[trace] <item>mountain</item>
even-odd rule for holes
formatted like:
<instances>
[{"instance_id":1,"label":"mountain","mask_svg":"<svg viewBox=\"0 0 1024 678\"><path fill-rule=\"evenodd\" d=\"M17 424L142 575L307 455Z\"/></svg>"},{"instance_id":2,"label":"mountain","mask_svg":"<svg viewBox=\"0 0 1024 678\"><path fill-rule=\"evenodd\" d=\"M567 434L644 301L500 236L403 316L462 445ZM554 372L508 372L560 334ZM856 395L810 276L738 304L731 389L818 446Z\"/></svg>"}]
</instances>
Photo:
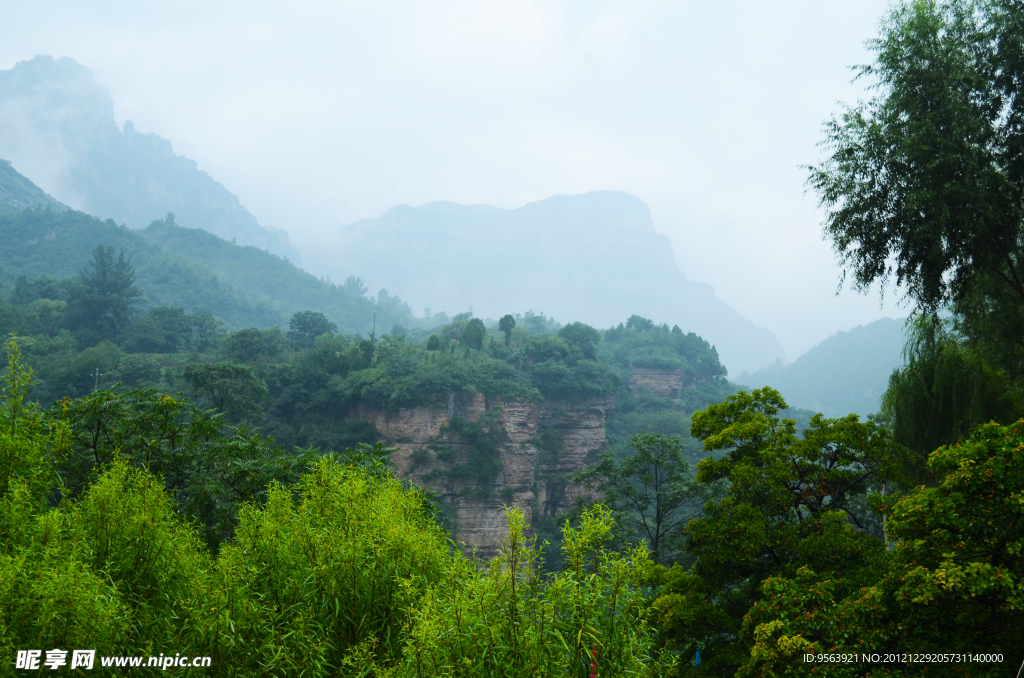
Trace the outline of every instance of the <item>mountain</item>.
<instances>
[{"instance_id":1,"label":"mountain","mask_svg":"<svg viewBox=\"0 0 1024 678\"><path fill-rule=\"evenodd\" d=\"M255 246L298 262L300 256L289 244L286 232L264 228L224 186L199 169L195 161L175 154L170 142L157 135L137 132L130 120L119 130L114 118L113 103L107 91L95 82L92 72L70 58L39 57L18 63L10 71L0 71L0 157L11 159L17 167L63 203L91 214L139 229L173 211L181 222L244 245Z\"/></svg>"},{"instance_id":2,"label":"mountain","mask_svg":"<svg viewBox=\"0 0 1024 678\"><path fill-rule=\"evenodd\" d=\"M287 260L255 247L238 245L197 229L188 229L160 219L139 232L62 206L5 162L0 161L0 292L6 295L20 276L66 278L76 276L87 264L96 245L110 245L130 256L137 275L136 285L146 294L145 306L173 305L183 307L188 314L208 311L223 321L229 330L286 324L293 313L304 310L321 311L344 332L369 333L375 325L385 332L395 324L411 327L416 324L409 307L396 297L380 294L373 300L305 272Z\"/></svg>"},{"instance_id":3,"label":"mountain","mask_svg":"<svg viewBox=\"0 0 1024 678\"><path fill-rule=\"evenodd\" d=\"M751 374L740 374L735 381L753 388L771 386L777 389L792 407L811 409L833 418L855 412L863 417L879 411L881 397L888 386L889 376L902 362L904 320L886 318L846 331L841 331L816 346L789 365L778 363Z\"/></svg>"},{"instance_id":4,"label":"mountain","mask_svg":"<svg viewBox=\"0 0 1024 678\"><path fill-rule=\"evenodd\" d=\"M37 186L15 170L10 161L0 159L0 214L7 213L19 213L26 209L49 209L57 211L63 211L70 208L54 199Z\"/></svg>"},{"instance_id":5,"label":"mountain","mask_svg":"<svg viewBox=\"0 0 1024 678\"><path fill-rule=\"evenodd\" d=\"M700 335L715 345L722 361L732 373L760 368L786 356L775 335L743 318L737 311L718 299L710 286L688 280L676 265L670 240L655 231L648 206L636 197L620 192L602 191L573 196L556 196L515 209L437 202L418 207L396 206L378 218L362 220L341 228L332 247L324 249L318 262L308 261L320 270L361 276L373 287L384 286L418 309L428 306L456 312L472 309L476 316L495 318L526 309L545 313L563 323L581 321L599 327L615 326L634 313Z\"/></svg>"}]
</instances>

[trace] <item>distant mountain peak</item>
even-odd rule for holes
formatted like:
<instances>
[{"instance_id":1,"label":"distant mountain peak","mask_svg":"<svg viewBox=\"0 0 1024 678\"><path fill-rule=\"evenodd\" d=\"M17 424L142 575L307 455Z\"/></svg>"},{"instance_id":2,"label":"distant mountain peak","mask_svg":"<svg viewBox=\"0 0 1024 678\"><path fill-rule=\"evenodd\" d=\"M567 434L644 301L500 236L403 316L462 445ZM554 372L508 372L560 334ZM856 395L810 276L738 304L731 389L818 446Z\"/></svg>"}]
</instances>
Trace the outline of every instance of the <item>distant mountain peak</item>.
<instances>
[{"instance_id":1,"label":"distant mountain peak","mask_svg":"<svg viewBox=\"0 0 1024 678\"><path fill-rule=\"evenodd\" d=\"M717 299L711 286L687 280L676 264L671 241L655 229L649 207L637 197L618 191L597 191L576 195L557 195L512 209L437 201L417 207L397 205L375 219L364 219L340 228L335 246L321 250L318 268L337 277L351 274L361 277L372 287L385 287L415 307L458 312L472 307L477 316L494 318L531 309L566 323L581 321L597 327L615 326L636 314L698 334L716 346L723 362L733 372L761 367L786 356L775 335L743 318L737 311Z\"/></svg>"},{"instance_id":2,"label":"distant mountain peak","mask_svg":"<svg viewBox=\"0 0 1024 678\"><path fill-rule=\"evenodd\" d=\"M299 262L298 252L291 247L283 231L261 227L256 218L243 207L236 196L202 170L195 161L175 154L171 142L154 133L140 134L131 120L119 128L114 119L113 102L107 90L96 82L91 70L66 57L38 56L31 60L19 62L10 71L0 71L0 157L10 157L22 172L56 198L82 211L139 229L173 211L181 224L205 230L243 245L253 245Z\"/></svg>"}]
</instances>

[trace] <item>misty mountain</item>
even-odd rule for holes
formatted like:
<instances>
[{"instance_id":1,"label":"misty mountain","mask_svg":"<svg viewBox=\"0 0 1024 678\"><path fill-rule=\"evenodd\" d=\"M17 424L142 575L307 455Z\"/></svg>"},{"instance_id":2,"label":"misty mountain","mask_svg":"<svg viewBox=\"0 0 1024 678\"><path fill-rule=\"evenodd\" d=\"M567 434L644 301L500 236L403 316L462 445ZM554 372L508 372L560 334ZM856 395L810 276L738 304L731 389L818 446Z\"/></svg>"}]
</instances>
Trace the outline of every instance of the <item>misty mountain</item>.
<instances>
[{"instance_id":1,"label":"misty mountain","mask_svg":"<svg viewBox=\"0 0 1024 678\"><path fill-rule=\"evenodd\" d=\"M49 209L57 211L63 211L69 208L51 197L29 180L14 169L10 161L0 159L0 214L7 213L19 213L26 209Z\"/></svg>"},{"instance_id":2,"label":"misty mountain","mask_svg":"<svg viewBox=\"0 0 1024 678\"><path fill-rule=\"evenodd\" d=\"M786 357L775 335L743 318L737 311L718 299L710 286L688 280L676 265L670 240L656 232L646 203L622 192L601 191L574 196L556 196L515 209L437 202L418 207L396 206L378 218L362 220L341 228L335 247L321 253L322 259L312 263L322 270L361 276L373 287L384 286L418 309L431 307L452 313L472 309L476 316L497 318L505 314L529 310L545 313L563 323L581 321L599 327L615 326L634 313L696 333L715 345L722 361L732 372L756 369Z\"/></svg>"},{"instance_id":3,"label":"misty mountain","mask_svg":"<svg viewBox=\"0 0 1024 678\"><path fill-rule=\"evenodd\" d=\"M155 134L140 134L128 120L120 130L115 122L113 103L107 91L95 82L91 71L69 58L38 57L18 63L10 71L0 71L0 157L10 159L19 170L56 198L76 209L138 229L173 211L181 223L213 233L222 238L258 247L299 262L298 253L289 245L286 232L262 227L228 190L199 168L195 161L175 154L170 142Z\"/></svg>"},{"instance_id":4,"label":"misty mountain","mask_svg":"<svg viewBox=\"0 0 1024 678\"><path fill-rule=\"evenodd\" d=\"M809 409L833 418L856 412L863 417L879 411L881 397L888 386L889 375L902 364L902 351L904 343L904 320L884 318L862 326L839 332L819 344L788 365L777 363L751 374L742 373L734 380L753 389L771 385L780 392L790 406Z\"/></svg>"},{"instance_id":5,"label":"misty mountain","mask_svg":"<svg viewBox=\"0 0 1024 678\"><path fill-rule=\"evenodd\" d=\"M4 162L0 162L0 294L8 295L20 276L63 278L75 277L85 268L96 245L108 245L129 255L137 273L137 285L145 294L144 306L180 306L188 313L212 312L231 330L252 327L286 326L291 315L302 310L320 311L345 332L369 333L375 324L385 331L397 324L412 327L416 322L408 306L395 297L380 293L373 300L305 272L287 260L255 247L234 244L201 230L185 228L159 219L142 230L134 230L64 207Z\"/></svg>"}]
</instances>

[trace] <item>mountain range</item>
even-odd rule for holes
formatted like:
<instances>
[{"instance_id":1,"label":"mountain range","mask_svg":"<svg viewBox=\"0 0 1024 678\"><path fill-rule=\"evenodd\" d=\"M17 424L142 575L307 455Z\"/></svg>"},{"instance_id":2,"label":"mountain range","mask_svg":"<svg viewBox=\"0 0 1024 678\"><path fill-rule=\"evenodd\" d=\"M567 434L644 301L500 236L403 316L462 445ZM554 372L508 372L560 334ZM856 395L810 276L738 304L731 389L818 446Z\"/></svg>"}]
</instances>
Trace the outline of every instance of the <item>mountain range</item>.
<instances>
[{"instance_id":1,"label":"mountain range","mask_svg":"<svg viewBox=\"0 0 1024 678\"><path fill-rule=\"evenodd\" d=\"M405 299L413 308L497 318L509 313L541 313L562 323L581 321L597 327L611 327L636 314L698 334L713 343L731 375L787 359L774 333L754 325L717 297L710 286L687 279L675 262L671 241L656 231L647 205L632 195L611 191L552 197L515 209L437 202L417 207L398 205L380 216L340 228L328 246L300 254L290 246L286 232L264 228L232 193L187 158L174 153L170 142L156 134L137 132L130 120L117 127L113 100L88 69L69 58L36 57L0 73L0 158L10 159L52 202L50 209L70 208L144 232L144 238L161 245L224 276L226 264L235 254L218 243L228 241L265 250L339 280L361 277L371 289L383 289L383 300ZM257 270L252 270L239 288L249 298L279 305ZM157 223L204 230L220 240L169 237L175 228L151 229ZM349 291L362 298L363 290L359 284Z\"/></svg>"},{"instance_id":2,"label":"mountain range","mask_svg":"<svg viewBox=\"0 0 1024 678\"><path fill-rule=\"evenodd\" d=\"M363 278L371 287L384 286L416 308L431 307L495 318L518 311L542 312L564 323L579 321L598 327L611 327L636 314L695 333L712 342L730 373L757 369L778 360L785 362L785 353L774 333L754 325L717 297L711 286L688 280L676 264L671 241L656 231L647 204L632 195L614 191L597 191L575 196L559 195L514 209L436 202L418 207L399 205L376 218L362 220L341 228L317 260L308 254L309 263L330 270L332 275L354 274Z\"/></svg>"}]
</instances>

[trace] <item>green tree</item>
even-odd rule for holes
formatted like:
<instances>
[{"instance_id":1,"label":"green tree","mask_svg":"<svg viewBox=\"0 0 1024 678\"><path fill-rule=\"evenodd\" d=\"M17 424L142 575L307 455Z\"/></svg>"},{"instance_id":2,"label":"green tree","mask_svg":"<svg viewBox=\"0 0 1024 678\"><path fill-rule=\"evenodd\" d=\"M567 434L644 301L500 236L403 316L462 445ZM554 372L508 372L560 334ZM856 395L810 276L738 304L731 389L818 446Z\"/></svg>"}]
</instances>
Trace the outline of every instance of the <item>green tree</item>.
<instances>
[{"instance_id":1,"label":"green tree","mask_svg":"<svg viewBox=\"0 0 1024 678\"><path fill-rule=\"evenodd\" d=\"M634 314L627 321L625 327L628 329L632 329L641 332L645 332L653 330L655 326L653 321Z\"/></svg>"},{"instance_id":2,"label":"green tree","mask_svg":"<svg viewBox=\"0 0 1024 678\"><path fill-rule=\"evenodd\" d=\"M922 316L912 321L904 354L905 365L894 371L882 400L882 416L892 424L894 439L919 453L922 462L931 451L950 441L960 440L980 421L1014 421L1024 412L1024 403L1007 373L988 364L971 343L950 327L951 323L932 316Z\"/></svg>"},{"instance_id":3,"label":"green tree","mask_svg":"<svg viewBox=\"0 0 1024 678\"><path fill-rule=\"evenodd\" d=\"M515 318L511 314L507 314L499 320L498 330L505 335L505 343L507 346L510 342L512 333L516 326Z\"/></svg>"},{"instance_id":4,"label":"green tree","mask_svg":"<svg viewBox=\"0 0 1024 678\"><path fill-rule=\"evenodd\" d=\"M801 439L796 436L795 422L777 417L787 404L775 390L766 387L749 393L744 391L693 415L692 436L703 441L705 452L727 451L720 459L710 455L698 464L698 481L705 484L728 481L730 487L723 498L706 503L703 516L692 519L686 528L686 546L697 561L688 571L676 566L666 576L661 597L655 602L671 644L689 656L699 648L704 662L701 670L714 675L732 675L749 660L753 637L743 632L744 618L765 601L761 583L774 576L792 577L805 566L831 580L841 598L875 582L881 574L886 550L882 537L872 534L872 516L865 497L884 483L900 477L907 453L890 439L888 432L873 422L860 423L855 414L838 420L815 415Z\"/></svg>"},{"instance_id":5,"label":"green tree","mask_svg":"<svg viewBox=\"0 0 1024 678\"><path fill-rule=\"evenodd\" d=\"M856 289L893 281L914 304L917 312L931 316L944 309L952 312L953 332L973 367L960 374L998 375L1008 389L1007 401L1020 401L1024 390L1024 119L1019 89L1024 73L1024 32L1019 3L1009 0L946 0L897 3L885 18L879 38L870 42L876 62L859 68L860 76L871 80L875 96L846 110L826 124L824 145L830 152L825 162L810 168L809 185L816 190L826 212L825 231ZM959 436L994 413L965 402L966 393L934 391L956 382L939 378L926 360L903 369L888 400L895 431L923 430L929 422L939 422L945 435ZM943 408L927 414L921 409L894 407L910 382L925 383L932 380L930 398ZM950 342L943 340L941 356L946 369L956 363ZM953 443L957 437L932 437L923 453L935 448L932 443ZM898 417L926 415L917 422L900 421Z\"/></svg>"},{"instance_id":6,"label":"green tree","mask_svg":"<svg viewBox=\"0 0 1024 678\"><path fill-rule=\"evenodd\" d=\"M230 536L241 503L263 499L270 481L294 482L306 463L316 455L311 450L296 455L283 453L273 447L273 439L266 439L243 427L226 426L222 414L202 410L183 397L160 394L150 389L119 393L99 391L86 398L62 401L51 409L51 415L67 432L66 452L58 466L66 496L78 500L103 473L113 468L119 460L137 468L159 475L179 512L200 522L207 542L214 546Z\"/></svg>"},{"instance_id":7,"label":"green tree","mask_svg":"<svg viewBox=\"0 0 1024 678\"><path fill-rule=\"evenodd\" d=\"M428 339L426 347L426 350L431 351L436 351L440 350L442 346L440 338L436 334L432 334Z\"/></svg>"},{"instance_id":8,"label":"green tree","mask_svg":"<svg viewBox=\"0 0 1024 678\"><path fill-rule=\"evenodd\" d=\"M711 497L712 488L695 484L689 464L684 458L684 446L681 437L641 432L632 436L626 444L632 451L620 459L610 452L603 452L598 462L577 473L575 480L589 489L598 489L604 503L613 509L616 522L625 533L626 541L642 541L646 543L655 562L670 564L681 555L683 526L700 513L701 506Z\"/></svg>"},{"instance_id":9,"label":"green tree","mask_svg":"<svg viewBox=\"0 0 1024 678\"><path fill-rule=\"evenodd\" d=\"M266 360L269 356L266 338L260 330L253 328L247 328L230 334L221 344L220 351L222 356L229 360L234 360L250 365Z\"/></svg>"},{"instance_id":10,"label":"green tree","mask_svg":"<svg viewBox=\"0 0 1024 678\"><path fill-rule=\"evenodd\" d=\"M869 43L876 56L876 64L859 68L862 76L874 78L877 96L848 110L827 124L825 145L832 153L823 164L810 168L810 184L819 194L826 211L826 232L858 288L892 277L924 311L961 298L980 276L995 276L1009 286L1024 304L1024 282L1021 278L1024 205L1024 129L1019 125L1024 111L1015 93L1024 72L1024 35L1016 2L948 0L941 2L906 2L896 5L883 24L881 37Z\"/></svg>"},{"instance_id":11,"label":"green tree","mask_svg":"<svg viewBox=\"0 0 1024 678\"><path fill-rule=\"evenodd\" d=\"M206 353L215 350L225 335L224 324L207 311L192 317L191 335L188 348L201 353Z\"/></svg>"},{"instance_id":12,"label":"green tree","mask_svg":"<svg viewBox=\"0 0 1024 678\"><path fill-rule=\"evenodd\" d=\"M259 422L262 418L262 409L259 401L268 394L266 384L255 375L252 367L241 364L233 360L220 362L191 364L185 368L183 375L201 403L225 413L230 421Z\"/></svg>"},{"instance_id":13,"label":"green tree","mask_svg":"<svg viewBox=\"0 0 1024 678\"><path fill-rule=\"evenodd\" d=\"M132 388L146 386L154 386L161 381L162 371L159 362L151 356L143 354L130 354L123 357L118 364L117 368L111 377L111 381L120 382L125 386Z\"/></svg>"},{"instance_id":14,"label":"green tree","mask_svg":"<svg viewBox=\"0 0 1024 678\"><path fill-rule=\"evenodd\" d=\"M123 250L115 257L115 249L111 246L96 245L85 270L80 275L81 287L72 303L78 327L93 332L99 337L114 337L126 329L133 316L135 307L142 297L142 293L135 287L135 271Z\"/></svg>"},{"instance_id":15,"label":"green tree","mask_svg":"<svg viewBox=\"0 0 1024 678\"><path fill-rule=\"evenodd\" d=\"M316 337L325 334L331 334L337 332L337 325L329 321L323 313L312 311L302 311L294 314L289 323L289 334L296 348L306 348L311 347Z\"/></svg>"},{"instance_id":16,"label":"green tree","mask_svg":"<svg viewBox=\"0 0 1024 678\"><path fill-rule=\"evenodd\" d=\"M465 328L462 330L460 338L461 342L468 347L479 350L483 348L483 342L486 335L486 329L482 321L476 318L472 318L466 324Z\"/></svg>"},{"instance_id":17,"label":"green tree","mask_svg":"<svg viewBox=\"0 0 1024 678\"><path fill-rule=\"evenodd\" d=\"M676 663L671 655L657 656L643 589L652 565L642 545L621 553L608 547L615 522L606 507L598 506L582 514L578 530L566 523L563 529L562 547L567 567L545 578L538 545L526 539L524 515L515 508L507 512L509 535L502 540L499 556L480 574L471 574L467 569L453 570L455 585L436 589L411 611L403 676L415 677L450 675L519 678L542 676L584 678L588 676L673 675Z\"/></svg>"},{"instance_id":18,"label":"green tree","mask_svg":"<svg viewBox=\"0 0 1024 678\"><path fill-rule=\"evenodd\" d=\"M558 336L571 345L581 350L585 358L592 359L597 359L597 345L600 339L600 335L597 330L581 322L575 322L565 326L559 330Z\"/></svg>"},{"instance_id":19,"label":"green tree","mask_svg":"<svg viewBox=\"0 0 1024 678\"><path fill-rule=\"evenodd\" d=\"M342 286L343 290L353 296L357 297L361 297L365 296L368 290L362 278L353 275L349 275Z\"/></svg>"},{"instance_id":20,"label":"green tree","mask_svg":"<svg viewBox=\"0 0 1024 678\"><path fill-rule=\"evenodd\" d=\"M184 313L184 308L161 306L149 310L146 315L132 323L126 346L131 352L164 353L175 353L186 348L190 342L192 331L192 318Z\"/></svg>"},{"instance_id":21,"label":"green tree","mask_svg":"<svg viewBox=\"0 0 1024 678\"><path fill-rule=\"evenodd\" d=\"M1024 513L1019 497L1024 490L1024 422L1005 427L990 423L977 428L962 444L941 448L930 455L929 464L939 483L932 487L918 486L902 498L879 500L879 508L887 514L886 532L892 545L875 584L852 593L832 576L806 567L789 576L772 577L763 584L765 603L750 611L744 629L755 642L747 665L738 675L812 675L813 665L801 665L800 656L805 653L937 653L952 647L970 647L973 654L1003 654L1002 663L959 665L949 675L1003 676L1024 660L1019 640L1024 632L1020 609L1024 595ZM837 676L863 676L863 668L846 664L818 664L817 671ZM886 667L887 676L918 676L922 670L913 664Z\"/></svg>"}]
</instances>

